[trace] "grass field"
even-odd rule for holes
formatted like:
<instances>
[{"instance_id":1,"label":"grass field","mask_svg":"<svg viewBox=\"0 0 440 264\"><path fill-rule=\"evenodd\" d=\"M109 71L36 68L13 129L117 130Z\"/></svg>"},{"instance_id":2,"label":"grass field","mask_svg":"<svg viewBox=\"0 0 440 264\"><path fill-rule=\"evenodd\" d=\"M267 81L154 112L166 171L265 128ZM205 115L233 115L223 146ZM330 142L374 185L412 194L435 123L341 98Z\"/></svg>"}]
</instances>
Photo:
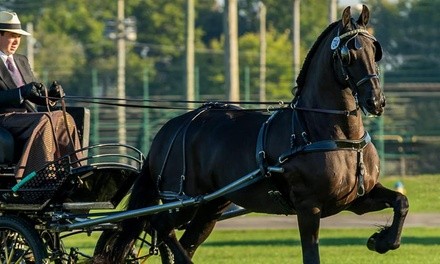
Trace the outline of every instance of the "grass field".
<instances>
[{"instance_id":1,"label":"grass field","mask_svg":"<svg viewBox=\"0 0 440 264\"><path fill-rule=\"evenodd\" d=\"M376 230L371 228L320 229L320 243L321 263L342 263L391 263L421 263L425 264L440 263L440 227L431 227L403 228L402 246L398 249L382 255L368 250L365 244L367 240ZM216 230L201 247L194 258L194 262L206 264L215 263L250 263L254 264L261 263L269 264L292 263L301 263L301 251L298 230L293 228L288 230ZM400 177L384 177L381 182L386 186L392 188L397 180L403 182L410 201L410 213L425 212L440 212L440 175L428 175L424 176L399 178ZM92 237L81 236L74 236L66 241L66 245L80 248L91 255L98 234L92 234ZM154 257L147 263L160 263L158 257Z\"/></svg>"},{"instance_id":2,"label":"grass field","mask_svg":"<svg viewBox=\"0 0 440 264\"><path fill-rule=\"evenodd\" d=\"M376 263L387 264L415 264L420 263L425 264L440 263L440 227L438 228L408 228L404 230L401 247L395 251L391 251L385 254L379 254L368 250L365 244L368 238L375 230L367 228L357 229L322 229L320 233L320 245L321 263L336 264L364 264ZM227 230L215 231L199 249L194 258L194 263L211 264L221 264L242 263L263 264L302 263L301 251L298 231L294 229L286 230L255 230L237 231ZM90 254L93 250L95 235L91 238L77 237L69 242L73 246L79 246ZM160 263L159 257L155 256L149 259L148 263Z\"/></svg>"},{"instance_id":3,"label":"grass field","mask_svg":"<svg viewBox=\"0 0 440 264\"><path fill-rule=\"evenodd\" d=\"M366 229L321 229L320 250L322 263L391 263L440 263L440 228L411 228L405 231L401 248L383 255L368 250L365 245L367 239L374 230ZM298 231L294 229L289 230L283 230L227 231L215 232L199 250L194 259L195 263L263 263L267 264L272 263L276 264L283 263L301 263L302 258Z\"/></svg>"},{"instance_id":4,"label":"grass field","mask_svg":"<svg viewBox=\"0 0 440 264\"><path fill-rule=\"evenodd\" d=\"M440 212L440 175L421 175L423 176L411 177L383 177L379 180L383 185L389 188L394 188L394 184L398 181L403 181L410 204L410 213L421 212Z\"/></svg>"}]
</instances>

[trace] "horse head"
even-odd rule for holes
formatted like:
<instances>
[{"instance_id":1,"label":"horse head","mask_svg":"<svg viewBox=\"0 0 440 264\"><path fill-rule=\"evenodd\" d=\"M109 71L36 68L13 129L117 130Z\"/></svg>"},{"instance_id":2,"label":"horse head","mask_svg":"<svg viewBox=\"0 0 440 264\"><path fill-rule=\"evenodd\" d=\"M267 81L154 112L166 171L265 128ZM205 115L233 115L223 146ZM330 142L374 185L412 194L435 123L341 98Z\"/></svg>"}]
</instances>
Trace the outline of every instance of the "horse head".
<instances>
[{"instance_id":1,"label":"horse head","mask_svg":"<svg viewBox=\"0 0 440 264\"><path fill-rule=\"evenodd\" d=\"M380 44L377 40L366 28L369 20L369 10L364 4L361 14L356 22L351 16L350 6L343 11L341 22L336 35L333 39L330 47L333 52L334 67L338 81L345 87L350 87L361 108L366 115L367 112L373 115L381 115L386 101L380 85L379 74L379 70L377 63L382 57L382 49Z\"/></svg>"}]
</instances>

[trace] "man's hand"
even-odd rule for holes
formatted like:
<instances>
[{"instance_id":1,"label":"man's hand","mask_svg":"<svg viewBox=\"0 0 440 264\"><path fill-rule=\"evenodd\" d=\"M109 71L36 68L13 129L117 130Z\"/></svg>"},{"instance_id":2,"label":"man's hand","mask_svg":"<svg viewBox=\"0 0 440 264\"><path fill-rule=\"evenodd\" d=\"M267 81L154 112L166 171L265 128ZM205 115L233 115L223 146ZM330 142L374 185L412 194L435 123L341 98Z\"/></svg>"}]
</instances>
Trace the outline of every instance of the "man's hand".
<instances>
[{"instance_id":1,"label":"man's hand","mask_svg":"<svg viewBox=\"0 0 440 264\"><path fill-rule=\"evenodd\" d=\"M57 100L64 97L65 95L65 94L61 85L56 81L54 81L50 87L48 92L48 96L53 100Z\"/></svg>"},{"instance_id":2,"label":"man's hand","mask_svg":"<svg viewBox=\"0 0 440 264\"><path fill-rule=\"evenodd\" d=\"M40 99L41 96L44 96L44 92L45 88L43 84L42 83L32 82L20 87L21 97L22 95L23 99L27 99L31 101Z\"/></svg>"}]
</instances>

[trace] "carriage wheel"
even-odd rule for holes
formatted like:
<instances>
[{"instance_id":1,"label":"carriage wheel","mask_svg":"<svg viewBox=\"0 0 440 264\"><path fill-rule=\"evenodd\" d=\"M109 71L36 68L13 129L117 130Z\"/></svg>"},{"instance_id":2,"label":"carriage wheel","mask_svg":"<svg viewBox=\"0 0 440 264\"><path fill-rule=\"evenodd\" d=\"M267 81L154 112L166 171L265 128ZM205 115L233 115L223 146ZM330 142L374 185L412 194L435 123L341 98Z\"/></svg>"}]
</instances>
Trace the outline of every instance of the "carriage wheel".
<instances>
[{"instance_id":1,"label":"carriage wheel","mask_svg":"<svg viewBox=\"0 0 440 264\"><path fill-rule=\"evenodd\" d=\"M166 244L161 243L157 246L158 250L157 252L151 252L151 242L152 238L144 231L137 239L133 247L130 251L128 255L126 256L125 263L144 263L146 259L154 256L160 257L162 264L174 264L174 257L172 253ZM112 230L107 230L102 233L97 242L95 249L94 256L97 256L105 254L105 248L107 244L111 244L111 241L116 232ZM150 239L150 241L147 240Z\"/></svg>"},{"instance_id":2,"label":"carriage wheel","mask_svg":"<svg viewBox=\"0 0 440 264\"><path fill-rule=\"evenodd\" d=\"M25 220L14 216L0 216L0 263L34 263L39 264L48 263L47 254L43 242L34 228Z\"/></svg>"}]
</instances>

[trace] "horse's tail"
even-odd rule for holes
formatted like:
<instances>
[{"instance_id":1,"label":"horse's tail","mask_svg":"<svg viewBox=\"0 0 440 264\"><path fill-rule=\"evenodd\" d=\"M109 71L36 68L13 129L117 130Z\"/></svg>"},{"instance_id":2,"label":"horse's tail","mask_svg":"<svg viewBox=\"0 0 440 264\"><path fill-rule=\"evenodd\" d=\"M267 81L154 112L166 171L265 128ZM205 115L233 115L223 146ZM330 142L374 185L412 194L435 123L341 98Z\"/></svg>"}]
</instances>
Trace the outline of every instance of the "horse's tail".
<instances>
[{"instance_id":1,"label":"horse's tail","mask_svg":"<svg viewBox=\"0 0 440 264\"><path fill-rule=\"evenodd\" d=\"M127 210L131 210L159 204L159 192L158 187L150 172L149 161L149 155L146 159L141 172L134 184L128 202Z\"/></svg>"},{"instance_id":2,"label":"horse's tail","mask_svg":"<svg viewBox=\"0 0 440 264\"><path fill-rule=\"evenodd\" d=\"M130 252L133 245L140 233L146 229L148 225L149 216L133 218L131 218L121 221L121 230L106 235L107 237L102 236L105 241L98 252L95 249L94 263L125 263L125 259ZM133 186L132 191L128 200L127 210L130 210L152 206L159 204L159 192L152 176L150 172L148 156L141 171Z\"/></svg>"}]
</instances>

